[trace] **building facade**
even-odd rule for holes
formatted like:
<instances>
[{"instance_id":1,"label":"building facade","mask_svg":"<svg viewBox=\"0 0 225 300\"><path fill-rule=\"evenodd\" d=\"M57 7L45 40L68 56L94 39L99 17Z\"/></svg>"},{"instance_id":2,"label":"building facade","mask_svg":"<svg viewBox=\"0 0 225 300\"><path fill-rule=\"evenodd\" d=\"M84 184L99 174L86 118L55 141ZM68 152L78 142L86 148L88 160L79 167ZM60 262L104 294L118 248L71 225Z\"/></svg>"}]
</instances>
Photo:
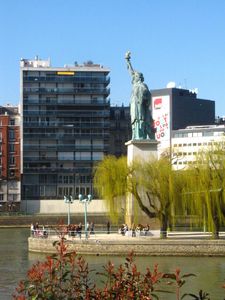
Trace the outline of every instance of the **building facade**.
<instances>
[{"instance_id":1,"label":"building facade","mask_svg":"<svg viewBox=\"0 0 225 300\"><path fill-rule=\"evenodd\" d=\"M131 139L132 135L131 124L130 112L130 108L129 106L125 106L121 105L123 106L118 106L110 107L110 141L109 154L114 155L117 157L119 157L123 155L126 156L127 154L127 146L124 144Z\"/></svg>"},{"instance_id":2,"label":"building facade","mask_svg":"<svg viewBox=\"0 0 225 300\"><path fill-rule=\"evenodd\" d=\"M17 211L20 209L21 193L21 186L20 163L20 117L18 113L18 107L9 106L5 107L0 106L0 111L0 211Z\"/></svg>"},{"instance_id":3,"label":"building facade","mask_svg":"<svg viewBox=\"0 0 225 300\"><path fill-rule=\"evenodd\" d=\"M196 156L200 151L212 149L213 146L221 143L225 144L225 125L206 125L204 126L188 126L187 128L178 130L172 131L172 138L171 142L172 154L171 161L174 169L177 170L185 169L189 166L195 164Z\"/></svg>"},{"instance_id":4,"label":"building facade","mask_svg":"<svg viewBox=\"0 0 225 300\"><path fill-rule=\"evenodd\" d=\"M93 167L109 150L109 130L110 104L108 98L110 91L108 87L110 81L109 74L110 70L99 65L88 62L81 65L67 66L58 68L50 66L50 61L39 60L36 56L35 60L22 59L20 63L21 71L21 102L20 106L22 123L21 127L22 143L22 162L21 173L23 174L22 195L24 210L32 212L40 212L45 200L62 200L65 194L76 197L80 194L86 195L90 194L94 195L92 183Z\"/></svg>"},{"instance_id":5,"label":"building facade","mask_svg":"<svg viewBox=\"0 0 225 300\"><path fill-rule=\"evenodd\" d=\"M215 102L211 100L206 100L197 98L197 93L184 89L173 87L175 88L169 88L153 90L151 91L152 97L152 113L155 124L156 132L156 139L160 142L159 147L159 154L166 148L170 148L172 135L172 130L181 129L191 125L196 125L214 124L215 120Z\"/></svg>"}]
</instances>

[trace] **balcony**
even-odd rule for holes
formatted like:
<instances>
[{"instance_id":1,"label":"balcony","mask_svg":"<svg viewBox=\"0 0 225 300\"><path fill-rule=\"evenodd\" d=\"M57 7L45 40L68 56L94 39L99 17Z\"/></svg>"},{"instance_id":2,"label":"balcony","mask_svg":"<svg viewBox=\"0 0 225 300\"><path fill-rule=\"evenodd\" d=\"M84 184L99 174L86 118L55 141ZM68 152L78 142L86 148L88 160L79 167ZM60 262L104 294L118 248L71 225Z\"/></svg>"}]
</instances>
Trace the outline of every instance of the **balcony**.
<instances>
[{"instance_id":1,"label":"balcony","mask_svg":"<svg viewBox=\"0 0 225 300\"><path fill-rule=\"evenodd\" d=\"M107 99L62 99L64 98L59 99L55 99L51 98L53 99L24 99L23 102L26 106L26 104L31 104L50 105L54 105L58 104L59 105L64 104L81 105L85 104L92 105L104 105L109 104L109 100Z\"/></svg>"},{"instance_id":2,"label":"balcony","mask_svg":"<svg viewBox=\"0 0 225 300\"><path fill-rule=\"evenodd\" d=\"M52 168L53 167L47 168L28 168L24 167L23 169L25 174L50 174L67 173L76 173L78 169L77 167L67 168L62 167ZM83 169L79 172L82 173L90 173L91 171L88 172L85 168L81 168Z\"/></svg>"},{"instance_id":3,"label":"balcony","mask_svg":"<svg viewBox=\"0 0 225 300\"><path fill-rule=\"evenodd\" d=\"M44 77L24 76L23 78L23 82L30 82L53 83L94 83L94 84L98 83L108 85L110 82L110 77L108 76L104 77L94 76L80 76L74 75L76 76L54 76Z\"/></svg>"},{"instance_id":4,"label":"balcony","mask_svg":"<svg viewBox=\"0 0 225 300\"><path fill-rule=\"evenodd\" d=\"M108 88L24 88L23 90L24 94L50 94L54 95L55 94L59 95L60 94L64 95L71 94L78 94L101 95L107 95L107 97L110 93L110 89Z\"/></svg>"}]
</instances>

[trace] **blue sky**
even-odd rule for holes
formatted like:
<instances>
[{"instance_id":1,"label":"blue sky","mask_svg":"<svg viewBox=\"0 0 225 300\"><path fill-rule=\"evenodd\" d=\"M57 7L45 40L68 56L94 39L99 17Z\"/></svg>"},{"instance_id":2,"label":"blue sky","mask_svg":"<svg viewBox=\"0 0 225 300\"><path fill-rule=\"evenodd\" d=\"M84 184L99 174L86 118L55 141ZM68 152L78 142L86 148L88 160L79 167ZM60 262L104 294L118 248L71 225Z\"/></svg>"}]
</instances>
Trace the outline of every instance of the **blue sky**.
<instances>
[{"instance_id":1,"label":"blue sky","mask_svg":"<svg viewBox=\"0 0 225 300\"><path fill-rule=\"evenodd\" d=\"M44 59L51 58L52 65L57 67L76 62L80 63L89 60L99 63L111 69L111 104L128 105L130 96L131 84L124 57L126 51L130 50L132 54L132 62L135 69L142 72L150 89L165 88L168 82L173 81L179 86L190 89L199 88L198 98L216 100L216 114L221 116L225 114L225 0L99 0L0 0L0 106L8 103L19 104L19 58L33 58L37 55Z\"/></svg>"}]
</instances>

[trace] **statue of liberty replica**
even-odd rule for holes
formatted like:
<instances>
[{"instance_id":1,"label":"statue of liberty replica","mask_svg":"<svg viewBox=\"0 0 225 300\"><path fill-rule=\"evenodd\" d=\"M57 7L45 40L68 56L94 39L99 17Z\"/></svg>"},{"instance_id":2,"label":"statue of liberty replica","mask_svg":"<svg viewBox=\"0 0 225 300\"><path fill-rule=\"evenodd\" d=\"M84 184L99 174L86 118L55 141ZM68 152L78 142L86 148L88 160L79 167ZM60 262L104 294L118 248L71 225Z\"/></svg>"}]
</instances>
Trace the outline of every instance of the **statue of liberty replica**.
<instances>
[{"instance_id":1,"label":"statue of liberty replica","mask_svg":"<svg viewBox=\"0 0 225 300\"><path fill-rule=\"evenodd\" d=\"M144 83L144 79L143 74L134 70L131 64L131 53L128 51L125 56L126 61L127 63L127 67L131 75L132 79L132 89L130 105L131 122L132 128L132 140L142 140L155 139L155 135L153 127L153 122L151 110L151 94L149 90L147 85Z\"/></svg>"}]
</instances>

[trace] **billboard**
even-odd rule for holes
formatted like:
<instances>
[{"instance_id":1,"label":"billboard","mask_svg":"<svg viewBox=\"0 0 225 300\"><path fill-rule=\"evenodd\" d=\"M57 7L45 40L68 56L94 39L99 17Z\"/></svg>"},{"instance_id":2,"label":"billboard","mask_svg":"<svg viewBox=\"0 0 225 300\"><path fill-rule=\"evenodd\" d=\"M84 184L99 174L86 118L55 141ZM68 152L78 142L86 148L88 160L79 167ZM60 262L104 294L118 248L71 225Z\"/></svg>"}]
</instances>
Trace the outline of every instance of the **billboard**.
<instances>
[{"instance_id":1,"label":"billboard","mask_svg":"<svg viewBox=\"0 0 225 300\"><path fill-rule=\"evenodd\" d=\"M171 127L170 123L171 115L170 110L171 112L170 105L170 98L169 94L164 96L156 96L152 97L152 115L154 122L154 127L156 131L155 134L155 139L163 144L161 146L165 147L170 145L170 137Z\"/></svg>"}]
</instances>

